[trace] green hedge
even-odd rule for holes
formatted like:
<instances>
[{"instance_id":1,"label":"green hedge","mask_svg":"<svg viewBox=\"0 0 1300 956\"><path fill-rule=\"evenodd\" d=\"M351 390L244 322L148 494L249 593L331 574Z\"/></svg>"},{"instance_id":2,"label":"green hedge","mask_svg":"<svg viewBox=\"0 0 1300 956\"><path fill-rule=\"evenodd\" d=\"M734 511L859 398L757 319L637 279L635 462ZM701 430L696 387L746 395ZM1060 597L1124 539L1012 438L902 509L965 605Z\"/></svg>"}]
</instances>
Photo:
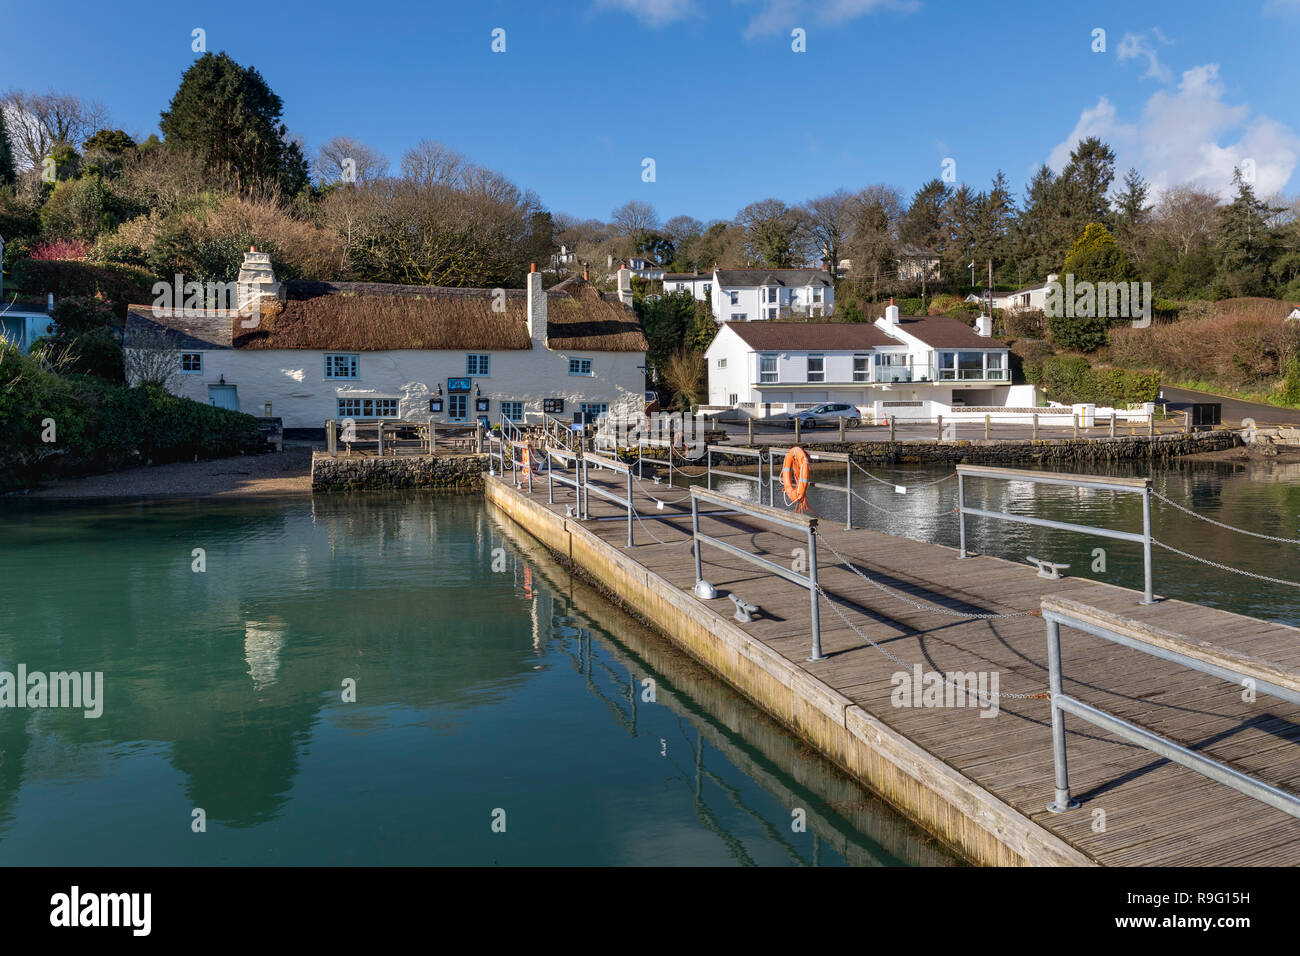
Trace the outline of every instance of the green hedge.
<instances>
[{"instance_id":1,"label":"green hedge","mask_svg":"<svg viewBox=\"0 0 1300 956\"><path fill-rule=\"evenodd\" d=\"M1160 372L1109 368L1095 368L1086 357L1053 355L1034 362L1024 361L1026 379L1042 386L1050 399L1064 404L1087 403L1117 407L1156 400L1161 380Z\"/></svg>"},{"instance_id":2,"label":"green hedge","mask_svg":"<svg viewBox=\"0 0 1300 956\"><path fill-rule=\"evenodd\" d=\"M130 304L151 304L155 298L152 292L154 279L148 271L139 267L119 265L101 265L78 260L44 260L20 259L14 263L11 271L13 283L22 288L24 295L30 298L44 298L49 292L59 299L70 296L92 296L102 292L109 300L116 315L123 319Z\"/></svg>"},{"instance_id":3,"label":"green hedge","mask_svg":"<svg viewBox=\"0 0 1300 956\"><path fill-rule=\"evenodd\" d=\"M11 346L0 347L0 376L9 388L0 389L0 490L24 487L49 478L105 471L137 463L188 460L196 456L209 458L264 451L268 447L254 416L210 406L170 394L154 386L128 387L81 375L59 376L29 357L22 356ZM43 441L47 419L53 421L55 442Z\"/></svg>"}]
</instances>

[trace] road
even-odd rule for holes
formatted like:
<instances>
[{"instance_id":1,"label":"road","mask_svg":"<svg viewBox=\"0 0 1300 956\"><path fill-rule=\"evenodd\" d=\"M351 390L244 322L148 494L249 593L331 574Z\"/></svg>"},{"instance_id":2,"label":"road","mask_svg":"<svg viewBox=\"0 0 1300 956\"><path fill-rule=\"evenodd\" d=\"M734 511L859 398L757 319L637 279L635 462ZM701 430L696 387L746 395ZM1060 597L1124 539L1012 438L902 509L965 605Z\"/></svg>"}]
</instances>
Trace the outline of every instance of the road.
<instances>
[{"instance_id":1,"label":"road","mask_svg":"<svg viewBox=\"0 0 1300 956\"><path fill-rule=\"evenodd\" d=\"M1224 424L1238 423L1245 418L1252 418L1258 425L1273 424L1300 424L1300 411L1234 399L1198 391L1161 386L1159 401L1167 402L1170 411L1183 411L1190 403L1203 402L1219 403L1222 407L1222 420Z\"/></svg>"}]
</instances>

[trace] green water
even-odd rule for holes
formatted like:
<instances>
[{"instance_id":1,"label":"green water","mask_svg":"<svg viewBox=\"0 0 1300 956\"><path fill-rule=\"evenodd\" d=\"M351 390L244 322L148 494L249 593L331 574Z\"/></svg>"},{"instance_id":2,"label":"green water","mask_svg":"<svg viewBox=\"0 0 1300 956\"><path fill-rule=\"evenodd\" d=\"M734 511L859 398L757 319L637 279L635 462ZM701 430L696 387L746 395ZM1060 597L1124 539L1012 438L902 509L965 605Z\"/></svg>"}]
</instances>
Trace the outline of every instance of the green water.
<instances>
[{"instance_id":1,"label":"green water","mask_svg":"<svg viewBox=\"0 0 1300 956\"><path fill-rule=\"evenodd\" d=\"M953 858L696 666L563 572L529 539L489 513L479 498L377 496L248 503L71 504L0 502L0 671L103 671L105 708L97 720L71 709L0 709L0 864L482 864L947 865ZM342 699L347 680L355 681L355 702ZM207 830L194 832L199 809Z\"/></svg>"}]
</instances>

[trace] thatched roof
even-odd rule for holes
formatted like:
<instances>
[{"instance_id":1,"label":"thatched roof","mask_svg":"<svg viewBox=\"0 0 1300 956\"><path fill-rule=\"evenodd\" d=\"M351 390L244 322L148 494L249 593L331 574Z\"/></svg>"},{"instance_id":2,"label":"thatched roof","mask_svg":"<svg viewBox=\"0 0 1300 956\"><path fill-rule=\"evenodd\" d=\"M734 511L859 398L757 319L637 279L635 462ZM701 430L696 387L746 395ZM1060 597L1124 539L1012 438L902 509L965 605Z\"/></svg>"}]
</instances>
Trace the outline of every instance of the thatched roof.
<instances>
[{"instance_id":1,"label":"thatched roof","mask_svg":"<svg viewBox=\"0 0 1300 956\"><path fill-rule=\"evenodd\" d=\"M265 304L255 327L249 328L250 319L213 316L167 319L156 317L150 306L131 306L137 329L149 324L163 324L190 338L201 325L209 341L220 342L217 326L224 328L227 342L240 350L293 349L329 351L442 350L506 351L532 348L526 321L526 291L376 284L291 281L285 283L286 301ZM636 315L615 300L610 301L582 279L568 280L547 292L547 347L565 350L645 352L648 346ZM502 302L504 311L493 310L494 302Z\"/></svg>"}]
</instances>

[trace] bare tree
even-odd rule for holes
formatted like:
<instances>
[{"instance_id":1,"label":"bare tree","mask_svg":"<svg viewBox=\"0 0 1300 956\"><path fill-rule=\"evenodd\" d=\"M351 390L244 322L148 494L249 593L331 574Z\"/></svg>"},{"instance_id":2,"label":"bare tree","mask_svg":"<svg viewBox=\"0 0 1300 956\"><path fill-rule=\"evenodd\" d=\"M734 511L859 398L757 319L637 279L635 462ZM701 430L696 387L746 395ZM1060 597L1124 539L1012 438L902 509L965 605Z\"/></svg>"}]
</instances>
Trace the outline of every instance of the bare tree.
<instances>
[{"instance_id":1,"label":"bare tree","mask_svg":"<svg viewBox=\"0 0 1300 956\"><path fill-rule=\"evenodd\" d=\"M841 252L851 233L853 215L854 197L845 190L840 189L831 194L809 200L804 207L809 235L818 253L829 259L829 268L833 273L836 269L841 256Z\"/></svg>"},{"instance_id":2,"label":"bare tree","mask_svg":"<svg viewBox=\"0 0 1300 956\"><path fill-rule=\"evenodd\" d=\"M321 183L364 183L388 173L389 159L355 138L344 136L335 136L320 147L314 165L314 172Z\"/></svg>"},{"instance_id":3,"label":"bare tree","mask_svg":"<svg viewBox=\"0 0 1300 956\"><path fill-rule=\"evenodd\" d=\"M0 97L0 109L4 110L6 124L15 156L15 163L21 169L40 167L44 159L58 146L77 146L108 125L107 109L98 102L83 100L73 94L51 91L39 95L19 89L11 89Z\"/></svg>"},{"instance_id":4,"label":"bare tree","mask_svg":"<svg viewBox=\"0 0 1300 956\"><path fill-rule=\"evenodd\" d=\"M425 140L421 140L404 154L401 163L401 178L423 186L456 186L460 184L464 169L468 164L464 156L441 143Z\"/></svg>"},{"instance_id":5,"label":"bare tree","mask_svg":"<svg viewBox=\"0 0 1300 956\"><path fill-rule=\"evenodd\" d=\"M613 210L612 215L613 223L624 236L628 236L639 242L644 233L659 229L659 220L652 205L643 201L633 200Z\"/></svg>"},{"instance_id":6,"label":"bare tree","mask_svg":"<svg viewBox=\"0 0 1300 956\"><path fill-rule=\"evenodd\" d=\"M808 235L806 214L778 199L770 198L749 204L736 215L737 222L745 229L747 253L751 261L757 264L779 268L787 268L796 265L806 257Z\"/></svg>"},{"instance_id":7,"label":"bare tree","mask_svg":"<svg viewBox=\"0 0 1300 956\"><path fill-rule=\"evenodd\" d=\"M1150 218L1150 227L1154 235L1166 241L1183 256L1214 241L1218 219L1219 198L1215 192L1184 186L1166 190L1155 205Z\"/></svg>"},{"instance_id":8,"label":"bare tree","mask_svg":"<svg viewBox=\"0 0 1300 956\"><path fill-rule=\"evenodd\" d=\"M124 350L125 378L130 385L156 385L170 392L180 373L180 353L171 339L165 332L157 329L148 329L132 332L130 347Z\"/></svg>"}]
</instances>

